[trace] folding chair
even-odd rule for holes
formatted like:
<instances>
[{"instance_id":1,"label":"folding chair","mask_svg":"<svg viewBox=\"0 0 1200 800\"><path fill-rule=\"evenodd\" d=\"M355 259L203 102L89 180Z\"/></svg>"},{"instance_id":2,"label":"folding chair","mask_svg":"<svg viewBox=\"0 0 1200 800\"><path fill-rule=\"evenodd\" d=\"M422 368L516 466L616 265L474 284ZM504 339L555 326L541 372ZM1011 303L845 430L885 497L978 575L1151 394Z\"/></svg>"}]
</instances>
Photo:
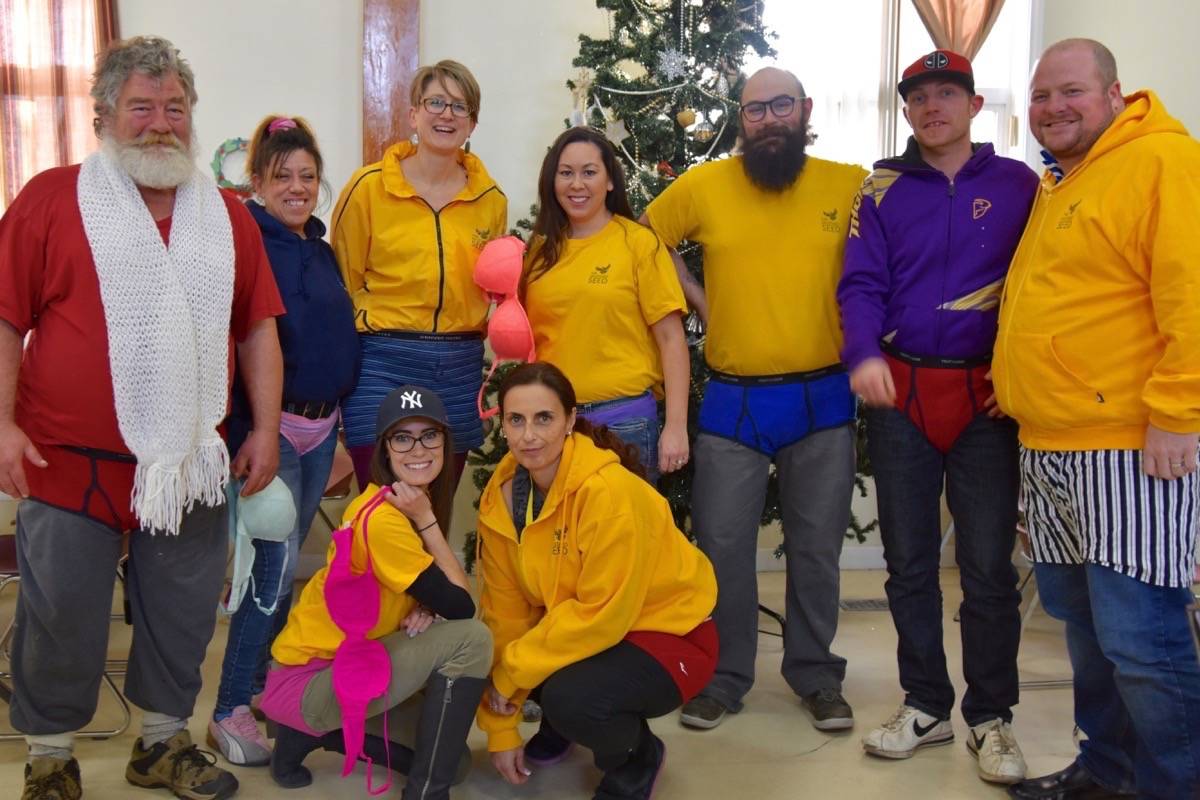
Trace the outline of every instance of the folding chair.
<instances>
[{"instance_id":1,"label":"folding chair","mask_svg":"<svg viewBox=\"0 0 1200 800\"><path fill-rule=\"evenodd\" d=\"M107 739L121 734L130 726L131 712L129 704L113 680L112 676L123 674L128 663L120 660L107 660L105 670L102 675L102 683L109 691L120 708L122 719L117 727L105 729L86 729L75 733L78 738ZM20 577L16 553L16 535L0 535L0 596L9 585L19 582ZM5 666L0 672L0 700L7 704L12 704L11 642L14 633L15 611L0 640L0 661ZM16 732L0 733L0 741L24 740L24 734ZM118 574L124 595L124 572L126 557L123 556L118 566ZM128 605L126 600L125 614L112 615L114 619L125 619L128 623Z\"/></svg>"}]
</instances>

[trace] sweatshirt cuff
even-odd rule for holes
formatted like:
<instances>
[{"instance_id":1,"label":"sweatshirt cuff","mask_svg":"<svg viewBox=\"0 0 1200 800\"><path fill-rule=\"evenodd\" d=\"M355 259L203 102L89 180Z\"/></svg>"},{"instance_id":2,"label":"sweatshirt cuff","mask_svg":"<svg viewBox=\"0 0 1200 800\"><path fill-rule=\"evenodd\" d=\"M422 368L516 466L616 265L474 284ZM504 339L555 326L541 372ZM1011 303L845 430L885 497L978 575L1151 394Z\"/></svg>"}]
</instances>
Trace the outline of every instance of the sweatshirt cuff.
<instances>
[{"instance_id":1,"label":"sweatshirt cuff","mask_svg":"<svg viewBox=\"0 0 1200 800\"><path fill-rule=\"evenodd\" d=\"M1152 410L1149 415L1149 423L1155 427L1168 432L1178 434L1192 434L1200 432L1200 420L1193 419L1187 420L1167 416L1157 411Z\"/></svg>"},{"instance_id":2,"label":"sweatshirt cuff","mask_svg":"<svg viewBox=\"0 0 1200 800\"><path fill-rule=\"evenodd\" d=\"M877 342L872 341L864 343L856 343L852 345L847 345L843 350L843 363L848 372L851 372L865 361L871 358L883 358L883 353Z\"/></svg>"},{"instance_id":3,"label":"sweatshirt cuff","mask_svg":"<svg viewBox=\"0 0 1200 800\"><path fill-rule=\"evenodd\" d=\"M493 667L491 681L496 690L506 698L511 700L520 689L514 682L502 665L498 664Z\"/></svg>"},{"instance_id":4,"label":"sweatshirt cuff","mask_svg":"<svg viewBox=\"0 0 1200 800\"><path fill-rule=\"evenodd\" d=\"M490 731L488 733L488 741L487 746L488 752L502 752L519 748L524 744L518 728L515 728Z\"/></svg>"}]
</instances>

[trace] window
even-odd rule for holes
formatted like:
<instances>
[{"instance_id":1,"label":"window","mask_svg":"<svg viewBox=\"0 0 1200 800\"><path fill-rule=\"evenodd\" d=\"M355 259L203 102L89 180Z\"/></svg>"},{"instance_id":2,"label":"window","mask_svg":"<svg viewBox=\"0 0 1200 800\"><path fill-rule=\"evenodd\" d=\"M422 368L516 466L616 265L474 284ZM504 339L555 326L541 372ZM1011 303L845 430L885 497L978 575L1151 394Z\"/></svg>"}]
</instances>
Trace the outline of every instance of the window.
<instances>
[{"instance_id":1,"label":"window","mask_svg":"<svg viewBox=\"0 0 1200 800\"><path fill-rule=\"evenodd\" d=\"M748 73L771 62L797 73L813 101L812 127L818 138L809 149L815 156L869 166L877 159L902 152L910 132L895 87L902 69L935 46L910 0L852 0L839 4L796 3L789 0L765 0L764 23L778 34L775 60L748 59L744 68ZM999 154L1024 159L1027 134L1025 122L1032 8L1030 0L1007 0L981 50L972 61L977 92L985 97L985 106L972 125L972 140L993 142Z\"/></svg>"},{"instance_id":2,"label":"window","mask_svg":"<svg viewBox=\"0 0 1200 800\"><path fill-rule=\"evenodd\" d=\"M0 211L6 208L29 178L47 168L78 162L97 147L92 122L94 115L88 90L97 52L115 36L115 18L112 0L0 0Z\"/></svg>"}]
</instances>

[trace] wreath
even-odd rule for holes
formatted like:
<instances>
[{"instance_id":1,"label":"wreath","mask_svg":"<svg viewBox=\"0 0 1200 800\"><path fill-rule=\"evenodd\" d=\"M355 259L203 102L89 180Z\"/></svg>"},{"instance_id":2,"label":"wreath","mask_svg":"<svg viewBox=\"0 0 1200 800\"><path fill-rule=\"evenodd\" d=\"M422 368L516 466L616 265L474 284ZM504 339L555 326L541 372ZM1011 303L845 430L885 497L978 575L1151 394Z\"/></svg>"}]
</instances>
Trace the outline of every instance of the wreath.
<instances>
[{"instance_id":1,"label":"wreath","mask_svg":"<svg viewBox=\"0 0 1200 800\"><path fill-rule=\"evenodd\" d=\"M214 176L219 187L247 196L252 193L252 186L248 183L234 183L227 178L224 173L224 163L229 156L235 153L247 151L248 140L241 138L231 138L224 141L216 150L211 166Z\"/></svg>"}]
</instances>

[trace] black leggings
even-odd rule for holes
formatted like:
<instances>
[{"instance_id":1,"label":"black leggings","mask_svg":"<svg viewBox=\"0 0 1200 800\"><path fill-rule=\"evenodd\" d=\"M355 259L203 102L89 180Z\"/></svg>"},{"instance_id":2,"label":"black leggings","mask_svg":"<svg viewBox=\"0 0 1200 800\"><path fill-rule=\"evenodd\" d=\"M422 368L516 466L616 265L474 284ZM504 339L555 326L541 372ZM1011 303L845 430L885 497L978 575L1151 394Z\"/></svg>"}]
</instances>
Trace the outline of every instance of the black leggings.
<instances>
[{"instance_id":1,"label":"black leggings","mask_svg":"<svg viewBox=\"0 0 1200 800\"><path fill-rule=\"evenodd\" d=\"M647 727L644 720L668 714L683 703L678 688L668 673L653 657L635 645L623 641L605 651L561 669L549 677L540 688L540 702L545 718L561 735L592 750L596 766L604 772L620 766L637 747Z\"/></svg>"}]
</instances>

